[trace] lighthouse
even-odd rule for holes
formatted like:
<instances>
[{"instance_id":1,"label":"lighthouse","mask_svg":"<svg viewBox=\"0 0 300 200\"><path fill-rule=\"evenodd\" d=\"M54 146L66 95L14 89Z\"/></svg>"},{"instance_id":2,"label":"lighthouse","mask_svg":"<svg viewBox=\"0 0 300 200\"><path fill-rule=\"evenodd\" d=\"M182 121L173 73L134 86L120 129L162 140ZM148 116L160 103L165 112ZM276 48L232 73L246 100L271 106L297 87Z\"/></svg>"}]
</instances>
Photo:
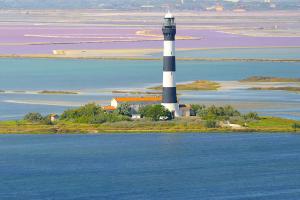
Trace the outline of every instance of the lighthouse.
<instances>
[{"instance_id":1,"label":"lighthouse","mask_svg":"<svg viewBox=\"0 0 300 200\"><path fill-rule=\"evenodd\" d=\"M164 42L163 65L163 92L162 105L167 109L174 114L175 118L180 116L176 90L175 74L176 70L175 47L175 42L176 28L175 19L173 15L169 12L165 15L162 31L164 35Z\"/></svg>"}]
</instances>

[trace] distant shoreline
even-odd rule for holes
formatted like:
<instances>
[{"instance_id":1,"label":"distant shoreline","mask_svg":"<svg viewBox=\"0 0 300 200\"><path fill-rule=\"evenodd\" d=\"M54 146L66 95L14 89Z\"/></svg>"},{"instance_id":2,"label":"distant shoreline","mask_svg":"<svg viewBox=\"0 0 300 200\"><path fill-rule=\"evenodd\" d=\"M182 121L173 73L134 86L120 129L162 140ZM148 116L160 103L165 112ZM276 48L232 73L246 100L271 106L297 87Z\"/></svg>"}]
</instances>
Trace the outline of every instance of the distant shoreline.
<instances>
[{"instance_id":1,"label":"distant shoreline","mask_svg":"<svg viewBox=\"0 0 300 200\"><path fill-rule=\"evenodd\" d=\"M0 55L0 58L11 58L22 59L26 58L31 59L69 59L90 60L121 60L128 61L132 60L132 61L136 60L147 61L158 61L162 60L161 58L157 58L137 57L93 57L67 56L60 56L49 54L50 55L47 54L43 55ZM176 59L179 61L196 61L227 62L300 62L300 58L298 59L278 59L258 58L180 58L180 57Z\"/></svg>"}]
</instances>

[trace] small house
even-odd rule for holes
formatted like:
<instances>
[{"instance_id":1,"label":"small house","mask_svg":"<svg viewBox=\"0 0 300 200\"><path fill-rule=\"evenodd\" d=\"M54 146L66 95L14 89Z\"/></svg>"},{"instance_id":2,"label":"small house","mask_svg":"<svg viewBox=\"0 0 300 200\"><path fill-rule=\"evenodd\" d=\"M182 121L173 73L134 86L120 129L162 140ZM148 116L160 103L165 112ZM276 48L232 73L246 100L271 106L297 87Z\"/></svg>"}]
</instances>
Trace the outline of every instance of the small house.
<instances>
[{"instance_id":1,"label":"small house","mask_svg":"<svg viewBox=\"0 0 300 200\"><path fill-rule=\"evenodd\" d=\"M50 114L50 121L53 122L57 121L59 118L60 117L56 114Z\"/></svg>"},{"instance_id":2,"label":"small house","mask_svg":"<svg viewBox=\"0 0 300 200\"><path fill-rule=\"evenodd\" d=\"M193 111L192 113L191 105L185 104L180 104L179 106L179 110L181 114L182 117L186 117L193 116Z\"/></svg>"}]
</instances>

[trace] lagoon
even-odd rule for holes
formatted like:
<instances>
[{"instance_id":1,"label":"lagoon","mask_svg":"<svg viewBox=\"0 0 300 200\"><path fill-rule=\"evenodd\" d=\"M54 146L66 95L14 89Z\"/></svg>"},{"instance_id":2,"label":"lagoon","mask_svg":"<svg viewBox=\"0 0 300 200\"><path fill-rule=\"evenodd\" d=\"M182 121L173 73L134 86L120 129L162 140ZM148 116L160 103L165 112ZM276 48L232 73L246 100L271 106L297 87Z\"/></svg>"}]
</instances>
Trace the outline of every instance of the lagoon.
<instances>
[{"instance_id":1,"label":"lagoon","mask_svg":"<svg viewBox=\"0 0 300 200\"><path fill-rule=\"evenodd\" d=\"M19 119L29 112L40 112L44 114L55 113L59 113L68 108L81 105L90 102L96 102L104 105L109 103L111 98L117 95L110 92L110 90L144 88L154 85L160 84L162 77L162 72L161 61L135 61L101 60L41 59L0 59L0 90L9 91L13 93L0 93L0 120L6 120ZM282 116L294 119L300 119L300 94L281 91L252 91L239 88L231 90L200 92L185 92L179 97L182 103L213 103L232 104L242 111L257 111L261 114L268 115ZM182 82L200 79L218 81L236 81L247 77L256 75L261 76L275 76L293 78L299 78L300 70L300 63L260 62L218 62L196 61L179 61L177 64L177 74L176 78L178 82ZM33 93L40 90L61 90L66 91L71 90L80 91L81 95L59 95L39 94Z\"/></svg>"},{"instance_id":2,"label":"lagoon","mask_svg":"<svg viewBox=\"0 0 300 200\"><path fill-rule=\"evenodd\" d=\"M0 90L45 90L92 89L115 88L144 87L150 84L156 84L161 82L162 76L162 61L143 61L97 60L37 59L0 59ZM297 78L300 73L300 63L257 62L218 62L196 61L178 61L176 78L178 82L204 79L203 80L227 81L244 79L249 76L269 76L292 77Z\"/></svg>"}]
</instances>

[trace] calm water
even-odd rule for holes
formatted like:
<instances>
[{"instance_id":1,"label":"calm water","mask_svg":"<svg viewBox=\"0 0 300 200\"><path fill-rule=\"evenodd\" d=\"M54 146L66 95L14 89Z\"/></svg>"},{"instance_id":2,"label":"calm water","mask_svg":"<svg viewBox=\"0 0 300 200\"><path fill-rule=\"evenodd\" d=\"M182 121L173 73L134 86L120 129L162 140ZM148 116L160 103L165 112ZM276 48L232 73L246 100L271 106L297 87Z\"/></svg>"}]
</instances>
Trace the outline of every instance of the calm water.
<instances>
[{"instance_id":1,"label":"calm water","mask_svg":"<svg viewBox=\"0 0 300 200\"><path fill-rule=\"evenodd\" d=\"M226 49L218 49L204 50L182 51L178 51L177 54L178 57L188 57L221 58L259 58L278 59L282 58L283 59L299 59L300 49L300 48L231 48L233 49L228 48Z\"/></svg>"},{"instance_id":2,"label":"calm water","mask_svg":"<svg viewBox=\"0 0 300 200\"><path fill-rule=\"evenodd\" d=\"M27 91L27 94L21 93L9 94L0 93L0 120L14 119L18 119L30 112L40 112L44 114L55 113L59 113L71 106L77 106L90 102L97 102L104 105L109 103L111 98L117 95L106 92L109 90L115 89L144 88L150 85L156 85L161 83L162 79L162 72L161 61L118 61L96 60L64 60L42 59L0 59L0 90L8 90ZM250 62L215 62L183 61L177 63L177 74L176 78L179 82L203 79L205 80L224 81L228 81L239 80L253 75L264 76L269 76L292 77L299 78L300 70L300 63L294 63ZM257 111L264 115L271 115L282 116L300 120L300 94L277 91L260 91L238 90L229 90L229 91L185 93L179 97L181 102L188 103L219 103L240 105L252 100L251 106L246 107L240 106L242 110L249 111ZM85 92L83 95L39 95L29 93L34 90L79 90ZM260 105L263 103L268 105Z\"/></svg>"},{"instance_id":3,"label":"calm water","mask_svg":"<svg viewBox=\"0 0 300 200\"><path fill-rule=\"evenodd\" d=\"M175 200L198 199L207 200L255 200L298 200L300 196L300 136L285 134L162 134L137 135L0 135L0 199L10 200L17 199L51 199L56 200L121 199L125 200L144 199L171 199Z\"/></svg>"},{"instance_id":4,"label":"calm water","mask_svg":"<svg viewBox=\"0 0 300 200\"><path fill-rule=\"evenodd\" d=\"M162 65L161 61L118 61L96 60L66 60L32 59L0 59L0 88L4 90L22 90L67 89L89 89L139 87L143 87L150 84L161 83L162 77ZM177 81L183 81L200 80L198 79L223 81L230 80L240 80L252 75L264 76L299 77L300 71L300 63L283 63L261 62L216 62L182 61L177 63L177 72L176 77Z\"/></svg>"}]
</instances>

